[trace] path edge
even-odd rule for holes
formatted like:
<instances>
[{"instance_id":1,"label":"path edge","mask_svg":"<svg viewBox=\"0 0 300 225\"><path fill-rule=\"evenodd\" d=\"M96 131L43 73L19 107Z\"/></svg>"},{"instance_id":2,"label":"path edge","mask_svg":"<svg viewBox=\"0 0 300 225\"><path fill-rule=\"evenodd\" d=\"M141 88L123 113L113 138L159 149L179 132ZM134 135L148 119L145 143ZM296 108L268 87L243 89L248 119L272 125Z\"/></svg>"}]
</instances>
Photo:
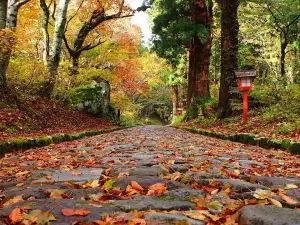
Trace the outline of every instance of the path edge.
<instances>
[{"instance_id":1,"label":"path edge","mask_svg":"<svg viewBox=\"0 0 300 225\"><path fill-rule=\"evenodd\" d=\"M193 133L200 134L206 136L217 138L224 140L229 140L235 142L257 146L268 149L274 148L272 149L288 150L291 154L295 154L296 155L300 154L300 142L296 142L289 139L271 139L263 137L258 137L253 134L245 133L239 133L232 135L228 135L221 133L213 132L202 129L196 129L188 127L174 125L171 127L178 129L184 130Z\"/></svg>"},{"instance_id":2,"label":"path edge","mask_svg":"<svg viewBox=\"0 0 300 225\"><path fill-rule=\"evenodd\" d=\"M12 139L5 141L0 141L0 157L1 157L8 153L11 153L18 150L27 150L33 148L42 147L47 146L52 144L56 144L69 141L77 140L86 137L94 136L102 134L130 128L134 126L127 126L125 127L118 127L110 129L106 129L91 131L85 131L77 133L72 134L62 133L51 135L46 136L42 136L35 138L26 138Z\"/></svg>"}]
</instances>

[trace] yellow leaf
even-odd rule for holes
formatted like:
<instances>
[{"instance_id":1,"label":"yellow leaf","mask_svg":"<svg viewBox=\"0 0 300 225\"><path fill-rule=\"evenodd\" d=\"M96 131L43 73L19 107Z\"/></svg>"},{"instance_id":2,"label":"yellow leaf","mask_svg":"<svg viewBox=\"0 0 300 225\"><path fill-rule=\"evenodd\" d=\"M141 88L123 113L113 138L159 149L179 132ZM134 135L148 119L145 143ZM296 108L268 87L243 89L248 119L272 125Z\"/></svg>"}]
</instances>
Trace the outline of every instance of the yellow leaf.
<instances>
[{"instance_id":1,"label":"yellow leaf","mask_svg":"<svg viewBox=\"0 0 300 225\"><path fill-rule=\"evenodd\" d=\"M200 212L202 211L188 211L190 212L186 212L183 214L193 219L204 221L206 218L207 217Z\"/></svg>"},{"instance_id":2,"label":"yellow leaf","mask_svg":"<svg viewBox=\"0 0 300 225\"><path fill-rule=\"evenodd\" d=\"M268 198L269 202L273 205L280 207L282 207L282 204L278 201L274 199L270 198Z\"/></svg>"},{"instance_id":3,"label":"yellow leaf","mask_svg":"<svg viewBox=\"0 0 300 225\"><path fill-rule=\"evenodd\" d=\"M18 202L23 202L24 201L22 197L24 195L19 195L21 196L15 196L14 198L10 199L3 204L3 206L6 206L11 205Z\"/></svg>"}]
</instances>

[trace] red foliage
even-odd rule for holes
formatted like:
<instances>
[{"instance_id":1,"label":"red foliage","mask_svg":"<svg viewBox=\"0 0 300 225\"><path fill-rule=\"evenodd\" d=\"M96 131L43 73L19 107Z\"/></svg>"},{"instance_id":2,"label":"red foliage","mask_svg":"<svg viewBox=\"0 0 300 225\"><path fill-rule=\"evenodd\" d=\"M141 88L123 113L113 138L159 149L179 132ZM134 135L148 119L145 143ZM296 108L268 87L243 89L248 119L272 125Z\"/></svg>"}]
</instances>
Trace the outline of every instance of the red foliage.
<instances>
[{"instance_id":1,"label":"red foliage","mask_svg":"<svg viewBox=\"0 0 300 225\"><path fill-rule=\"evenodd\" d=\"M37 99L28 104L36 113L36 115L28 110L20 110L16 108L0 108L0 140L4 140L19 137L19 136L26 137L34 137L44 135L49 135L57 133L76 133L85 130L91 130L108 129L112 125L107 121L100 119L94 118L88 115L78 111L72 111L63 106L58 104L55 102L43 99Z\"/></svg>"}]
</instances>

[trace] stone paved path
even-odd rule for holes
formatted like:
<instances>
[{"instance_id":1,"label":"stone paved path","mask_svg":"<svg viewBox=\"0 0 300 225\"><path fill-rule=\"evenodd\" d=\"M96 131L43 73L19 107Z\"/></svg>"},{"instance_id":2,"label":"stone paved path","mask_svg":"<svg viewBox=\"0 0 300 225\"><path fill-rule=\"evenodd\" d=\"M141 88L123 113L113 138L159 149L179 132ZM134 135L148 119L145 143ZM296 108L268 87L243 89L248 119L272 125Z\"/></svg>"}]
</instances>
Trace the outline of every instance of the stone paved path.
<instances>
[{"instance_id":1,"label":"stone paved path","mask_svg":"<svg viewBox=\"0 0 300 225\"><path fill-rule=\"evenodd\" d=\"M300 224L300 192L300 158L281 151L272 151L259 148L197 135L169 127L148 126L133 128L42 148L7 155L0 160L0 224L31 224L46 224L50 219L50 224L68 225L73 224L206 224L212 225L223 224L232 225L236 224L259 225L293 225ZM69 217L64 215L62 211L67 208L74 209Z\"/></svg>"}]
</instances>

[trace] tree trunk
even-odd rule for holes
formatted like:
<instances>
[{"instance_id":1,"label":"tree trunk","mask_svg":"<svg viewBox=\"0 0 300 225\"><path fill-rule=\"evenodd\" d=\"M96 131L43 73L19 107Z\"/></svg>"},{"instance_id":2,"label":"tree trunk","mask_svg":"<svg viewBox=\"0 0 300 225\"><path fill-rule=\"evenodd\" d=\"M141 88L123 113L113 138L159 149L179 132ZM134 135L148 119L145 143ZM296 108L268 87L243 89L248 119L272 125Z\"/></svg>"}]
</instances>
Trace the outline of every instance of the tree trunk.
<instances>
[{"instance_id":1,"label":"tree trunk","mask_svg":"<svg viewBox=\"0 0 300 225\"><path fill-rule=\"evenodd\" d=\"M210 97L209 88L209 72L211 49L212 40L211 29L211 23L213 20L213 15L212 8L213 6L212 1L209 1L208 6L204 0L196 0L193 6L192 20L196 21L199 24L205 25L208 31L206 37L201 39L201 37L194 37L191 42L190 46L189 55L189 63L188 86L188 100L187 102L189 106L192 102L192 101L197 99L198 97L202 98L206 98Z\"/></svg>"},{"instance_id":2,"label":"tree trunk","mask_svg":"<svg viewBox=\"0 0 300 225\"><path fill-rule=\"evenodd\" d=\"M3 37L3 39L0 39L0 90L6 89L7 85L6 79L7 61L6 51L4 47L5 45L6 47L6 39L7 38ZM1 35L5 36L5 32L7 32L3 30L6 28L7 12L7 0L2 0L0 3L0 35L3 31L4 33L4 35L3 34Z\"/></svg>"},{"instance_id":3,"label":"tree trunk","mask_svg":"<svg viewBox=\"0 0 300 225\"><path fill-rule=\"evenodd\" d=\"M215 44L214 55L214 84L217 84L217 47Z\"/></svg>"},{"instance_id":4,"label":"tree trunk","mask_svg":"<svg viewBox=\"0 0 300 225\"><path fill-rule=\"evenodd\" d=\"M208 39L206 43L201 43L201 40L197 39L195 42L195 73L194 77L195 81L195 85L194 89L195 95L196 98L200 97L201 98L208 98L210 97L209 88L209 67L210 63L211 45L211 41L212 41L211 37L208 37ZM210 36L210 31L209 34Z\"/></svg>"},{"instance_id":5,"label":"tree trunk","mask_svg":"<svg viewBox=\"0 0 300 225\"><path fill-rule=\"evenodd\" d=\"M280 58L281 72L281 77L284 81L286 84L287 80L285 70L285 65L286 53L286 49L288 45L288 39L286 35L284 33L281 38L282 39L281 42L281 54Z\"/></svg>"},{"instance_id":6,"label":"tree trunk","mask_svg":"<svg viewBox=\"0 0 300 225\"><path fill-rule=\"evenodd\" d=\"M195 58L194 43L195 39L193 38L191 41L189 51L189 63L188 80L188 89L187 105L189 106L191 104L193 95L194 83L194 77L195 71L194 64L195 66L194 59Z\"/></svg>"},{"instance_id":7,"label":"tree trunk","mask_svg":"<svg viewBox=\"0 0 300 225\"><path fill-rule=\"evenodd\" d=\"M210 98L209 87L209 72L210 60L212 40L211 25L212 20L213 22L213 14L212 10L213 4L210 0L207 5L205 0L197 0L196 3L195 15L195 19L198 24L203 24L207 29L207 34L205 38L201 37L195 38L194 50L195 52L195 73L194 77L195 81L195 85L194 89L196 98L200 97L201 98Z\"/></svg>"},{"instance_id":8,"label":"tree trunk","mask_svg":"<svg viewBox=\"0 0 300 225\"><path fill-rule=\"evenodd\" d=\"M48 27L49 19L49 8L45 8L47 7L44 0L41 0L41 6L43 10L44 14L43 28L44 38L45 49L44 50L44 61L48 70L48 78L44 85L43 89L43 93L42 93L44 97L50 98L53 92L56 83L56 79L58 74L58 69L60 61L61 51L61 46L63 41L65 28L66 24L66 19L69 2L71 0L59 0L58 6L56 14L56 18L54 32L53 42L52 47L50 55L49 48L49 44L50 46L49 39Z\"/></svg>"},{"instance_id":9,"label":"tree trunk","mask_svg":"<svg viewBox=\"0 0 300 225\"><path fill-rule=\"evenodd\" d=\"M179 93L178 89L178 85L174 85L172 86L173 94L173 117L176 116L177 116L178 112L178 101L179 103L178 98L178 93Z\"/></svg>"},{"instance_id":10,"label":"tree trunk","mask_svg":"<svg viewBox=\"0 0 300 225\"><path fill-rule=\"evenodd\" d=\"M234 85L234 82L236 82L234 71L238 69L238 34L239 30L238 17L238 10L239 0L222 0L221 6L222 10L221 17L221 75L220 85L219 98L218 114L219 118L224 118L230 116L232 112L231 103L230 104L231 94L231 90Z\"/></svg>"}]
</instances>

